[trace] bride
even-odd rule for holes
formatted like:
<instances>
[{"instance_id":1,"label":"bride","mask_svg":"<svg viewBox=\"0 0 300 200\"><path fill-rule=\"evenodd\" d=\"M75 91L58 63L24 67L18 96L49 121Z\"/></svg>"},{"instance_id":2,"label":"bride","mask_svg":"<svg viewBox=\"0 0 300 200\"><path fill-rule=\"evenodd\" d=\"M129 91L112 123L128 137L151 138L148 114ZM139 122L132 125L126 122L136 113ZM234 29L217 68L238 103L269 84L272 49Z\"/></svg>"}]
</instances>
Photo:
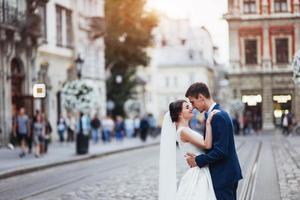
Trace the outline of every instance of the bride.
<instances>
[{"instance_id":1,"label":"bride","mask_svg":"<svg viewBox=\"0 0 300 200\"><path fill-rule=\"evenodd\" d=\"M189 121L193 118L192 107L184 100L178 100L169 104L169 111L165 114L162 127L160 148L159 195L159 200L216 200L212 182L208 166L201 168L197 167L189 168L181 180L177 191L176 168L176 141L178 142L180 150L184 152L184 156L187 152L191 152L197 155L204 153L204 149L210 149L212 145L212 134L211 121L213 117L218 111L212 111L209 115L206 121L206 135L204 140L203 136L193 130L189 126Z\"/></svg>"}]
</instances>

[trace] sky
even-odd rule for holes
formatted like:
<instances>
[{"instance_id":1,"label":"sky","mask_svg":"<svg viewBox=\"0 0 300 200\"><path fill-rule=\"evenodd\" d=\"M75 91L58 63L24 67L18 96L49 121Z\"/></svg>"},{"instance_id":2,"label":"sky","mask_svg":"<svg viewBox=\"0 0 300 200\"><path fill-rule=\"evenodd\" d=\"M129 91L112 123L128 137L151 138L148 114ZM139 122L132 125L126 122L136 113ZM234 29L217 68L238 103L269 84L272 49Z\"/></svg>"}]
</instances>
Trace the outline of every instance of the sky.
<instances>
[{"instance_id":1,"label":"sky","mask_svg":"<svg viewBox=\"0 0 300 200\"><path fill-rule=\"evenodd\" d=\"M226 21L222 19L223 14L227 12L227 0L148 0L147 7L156 10L169 16L173 18L189 18L193 26L205 26L210 33L212 37L214 44L219 47L220 51L220 58L222 62L227 64L229 58L228 35L228 26Z\"/></svg>"}]
</instances>

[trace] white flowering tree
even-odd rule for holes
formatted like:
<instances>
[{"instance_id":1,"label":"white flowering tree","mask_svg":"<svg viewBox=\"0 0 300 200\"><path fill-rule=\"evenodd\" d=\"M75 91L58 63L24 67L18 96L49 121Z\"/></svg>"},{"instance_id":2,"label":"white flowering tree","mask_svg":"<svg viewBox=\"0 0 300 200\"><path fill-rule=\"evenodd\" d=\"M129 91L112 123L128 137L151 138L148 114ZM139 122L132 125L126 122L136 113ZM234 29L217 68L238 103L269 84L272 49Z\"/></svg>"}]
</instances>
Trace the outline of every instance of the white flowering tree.
<instances>
[{"instance_id":1,"label":"white flowering tree","mask_svg":"<svg viewBox=\"0 0 300 200\"><path fill-rule=\"evenodd\" d=\"M300 51L299 49L297 53L296 53L292 64L293 68L293 78L296 84L299 85L300 85Z\"/></svg>"},{"instance_id":2,"label":"white flowering tree","mask_svg":"<svg viewBox=\"0 0 300 200\"><path fill-rule=\"evenodd\" d=\"M96 110L99 106L98 102L97 102L99 98L99 94L96 88L91 84L83 80L73 80L75 81L70 81L65 84L62 91L62 98L63 106L68 110L74 112L90 113L92 110Z\"/></svg>"}]
</instances>

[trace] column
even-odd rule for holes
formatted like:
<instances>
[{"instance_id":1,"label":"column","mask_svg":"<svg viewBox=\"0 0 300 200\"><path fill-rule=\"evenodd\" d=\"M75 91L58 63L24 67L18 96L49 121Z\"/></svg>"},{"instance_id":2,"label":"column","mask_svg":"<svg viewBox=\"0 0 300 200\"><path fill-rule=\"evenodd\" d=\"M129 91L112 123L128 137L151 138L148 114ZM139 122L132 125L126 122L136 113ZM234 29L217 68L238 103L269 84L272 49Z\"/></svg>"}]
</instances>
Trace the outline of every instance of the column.
<instances>
[{"instance_id":1,"label":"column","mask_svg":"<svg viewBox=\"0 0 300 200\"><path fill-rule=\"evenodd\" d=\"M236 27L232 27L235 25L230 24L229 27L229 37L230 55L230 62L231 68L233 72L238 72L240 68L240 55L239 50L240 52L239 45L239 39L238 28Z\"/></svg>"},{"instance_id":2,"label":"column","mask_svg":"<svg viewBox=\"0 0 300 200\"><path fill-rule=\"evenodd\" d=\"M295 24L295 51L298 52L296 51L300 50L300 22L296 23ZM299 5L298 6L299 8Z\"/></svg>"},{"instance_id":3,"label":"column","mask_svg":"<svg viewBox=\"0 0 300 200\"><path fill-rule=\"evenodd\" d=\"M0 143L1 145L4 141L4 133L5 135L4 128L4 115L3 98L3 94L2 96L4 89L4 71L3 61L2 42L3 42L0 38Z\"/></svg>"},{"instance_id":4,"label":"column","mask_svg":"<svg viewBox=\"0 0 300 200\"><path fill-rule=\"evenodd\" d=\"M295 103L293 104L294 106L294 110L291 112L294 112L295 116L296 114L297 119L300 119L300 85L295 85L295 92L294 96L295 95L294 99Z\"/></svg>"},{"instance_id":5,"label":"column","mask_svg":"<svg viewBox=\"0 0 300 200\"><path fill-rule=\"evenodd\" d=\"M264 130L270 130L274 129L273 118L273 108L272 89L272 77L267 75L266 74L263 78L263 98L262 107L263 127Z\"/></svg>"},{"instance_id":6,"label":"column","mask_svg":"<svg viewBox=\"0 0 300 200\"><path fill-rule=\"evenodd\" d=\"M294 9L294 13L300 13L300 4L299 0L293 0Z\"/></svg>"},{"instance_id":7,"label":"column","mask_svg":"<svg viewBox=\"0 0 300 200\"><path fill-rule=\"evenodd\" d=\"M268 0L263 0L262 5L262 14L264 15L268 15L269 14L268 11Z\"/></svg>"},{"instance_id":8,"label":"column","mask_svg":"<svg viewBox=\"0 0 300 200\"><path fill-rule=\"evenodd\" d=\"M269 27L268 23L265 22L263 25L263 36L262 40L263 44L263 52L262 65L264 70L272 69L271 68L271 58L270 54L269 37L270 37L269 34Z\"/></svg>"}]
</instances>

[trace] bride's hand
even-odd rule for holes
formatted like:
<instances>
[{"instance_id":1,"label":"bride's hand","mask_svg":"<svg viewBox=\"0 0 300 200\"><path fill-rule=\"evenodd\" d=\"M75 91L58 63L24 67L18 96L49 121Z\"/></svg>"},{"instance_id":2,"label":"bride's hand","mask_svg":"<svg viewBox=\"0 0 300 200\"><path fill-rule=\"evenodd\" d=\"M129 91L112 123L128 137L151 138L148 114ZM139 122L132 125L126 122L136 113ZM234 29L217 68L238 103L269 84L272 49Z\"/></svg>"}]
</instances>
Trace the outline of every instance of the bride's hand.
<instances>
[{"instance_id":1,"label":"bride's hand","mask_svg":"<svg viewBox=\"0 0 300 200\"><path fill-rule=\"evenodd\" d=\"M219 112L221 111L217 110L214 110L212 111L211 111L207 119L206 124L210 124L209 125L211 124L211 119L212 121L213 116Z\"/></svg>"}]
</instances>

